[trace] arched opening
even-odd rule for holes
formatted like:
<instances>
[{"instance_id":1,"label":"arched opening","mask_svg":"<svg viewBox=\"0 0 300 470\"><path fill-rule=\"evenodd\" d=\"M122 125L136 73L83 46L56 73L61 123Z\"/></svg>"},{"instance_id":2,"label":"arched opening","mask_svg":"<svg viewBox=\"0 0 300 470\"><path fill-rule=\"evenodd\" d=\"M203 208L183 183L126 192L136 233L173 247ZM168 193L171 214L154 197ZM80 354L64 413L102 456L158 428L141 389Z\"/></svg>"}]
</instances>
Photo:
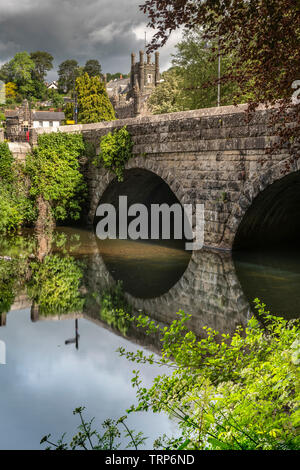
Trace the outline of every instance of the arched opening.
<instances>
[{"instance_id":1,"label":"arched opening","mask_svg":"<svg viewBox=\"0 0 300 470\"><path fill-rule=\"evenodd\" d=\"M123 181L119 183L116 178L109 184L100 199L99 205L110 204L116 209L116 237L109 237L105 240L98 239L97 243L106 266L115 280L121 280L125 291L137 297L144 298L151 298L159 296L166 292L181 278L187 267L190 259L191 253L185 250L186 241L184 227L185 216L179 200L164 180L153 172L138 168L125 170ZM143 219L147 228L147 238L132 239L128 229L137 216L128 213L125 223L121 213L123 210L120 206L120 196L126 196L126 206L127 210L134 205L141 204L146 208L147 220ZM182 217L181 221L182 235L180 239L175 229L175 212L169 211L169 233L164 232L162 220L166 217L159 213L159 228L155 227L156 238L152 238L153 220L151 209L154 205L163 205L170 207L176 204L176 209L180 209ZM95 229L104 218L103 214L95 217L94 222ZM124 235L124 222L126 226L126 236L120 236L120 230Z\"/></svg>"},{"instance_id":2,"label":"arched opening","mask_svg":"<svg viewBox=\"0 0 300 470\"><path fill-rule=\"evenodd\" d=\"M262 248L267 249L277 247L275 246L285 247L293 245L298 245L299 240L300 222L300 172L298 171L284 177L270 185L255 198L251 206L246 212L238 228L234 242L233 249L253 249Z\"/></svg>"},{"instance_id":3,"label":"arched opening","mask_svg":"<svg viewBox=\"0 0 300 470\"><path fill-rule=\"evenodd\" d=\"M299 244L300 222L300 172L298 171L283 177L269 186L256 197L251 206L246 212L238 229L233 246L234 250L233 258L238 278L248 301L253 307L253 300L257 297L264 302L272 313L291 318L299 317L300 311L300 251Z\"/></svg>"}]
</instances>

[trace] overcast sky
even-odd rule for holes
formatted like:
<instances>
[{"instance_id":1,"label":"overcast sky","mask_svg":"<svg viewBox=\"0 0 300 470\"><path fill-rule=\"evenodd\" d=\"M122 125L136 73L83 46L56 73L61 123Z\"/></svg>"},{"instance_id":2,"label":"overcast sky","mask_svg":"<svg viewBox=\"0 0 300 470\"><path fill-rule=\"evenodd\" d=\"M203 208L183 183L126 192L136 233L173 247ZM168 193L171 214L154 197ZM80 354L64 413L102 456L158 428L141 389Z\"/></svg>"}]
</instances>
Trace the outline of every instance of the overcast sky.
<instances>
[{"instance_id":1,"label":"overcast sky","mask_svg":"<svg viewBox=\"0 0 300 470\"><path fill-rule=\"evenodd\" d=\"M27 50L28 52L43 50L50 52L55 58L55 66L67 59L76 59L82 65L88 59L99 59L103 72L119 72L128 73L130 66L130 54L144 48L144 33L146 29L147 17L139 11L139 6L144 0L0 0L0 63L3 63L13 57L16 52ZM169 67L174 46L180 37L180 33L175 33L170 39L168 44L161 50L161 69L164 70ZM56 79L56 71L51 71L47 79ZM150 40L153 30L147 28L147 39Z\"/></svg>"}]
</instances>

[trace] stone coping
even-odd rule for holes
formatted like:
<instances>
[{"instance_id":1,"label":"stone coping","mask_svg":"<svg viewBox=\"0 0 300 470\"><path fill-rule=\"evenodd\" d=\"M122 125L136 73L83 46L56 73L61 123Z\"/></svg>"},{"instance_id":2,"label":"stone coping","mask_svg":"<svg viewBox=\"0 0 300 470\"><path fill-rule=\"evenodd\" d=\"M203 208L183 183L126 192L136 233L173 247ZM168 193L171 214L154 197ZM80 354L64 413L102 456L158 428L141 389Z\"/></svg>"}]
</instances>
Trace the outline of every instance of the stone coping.
<instances>
[{"instance_id":1,"label":"stone coping","mask_svg":"<svg viewBox=\"0 0 300 470\"><path fill-rule=\"evenodd\" d=\"M164 114L140 116L132 118L120 119L112 121L104 121L96 123L88 124L67 125L54 128L37 128L33 130L38 134L49 133L58 131L65 132L79 132L100 129L115 127L122 127L126 125L143 124L149 124L172 121L205 117L215 117L240 113L244 112L248 109L248 104L235 105L208 108ZM256 110L266 110L266 106L260 105Z\"/></svg>"}]
</instances>

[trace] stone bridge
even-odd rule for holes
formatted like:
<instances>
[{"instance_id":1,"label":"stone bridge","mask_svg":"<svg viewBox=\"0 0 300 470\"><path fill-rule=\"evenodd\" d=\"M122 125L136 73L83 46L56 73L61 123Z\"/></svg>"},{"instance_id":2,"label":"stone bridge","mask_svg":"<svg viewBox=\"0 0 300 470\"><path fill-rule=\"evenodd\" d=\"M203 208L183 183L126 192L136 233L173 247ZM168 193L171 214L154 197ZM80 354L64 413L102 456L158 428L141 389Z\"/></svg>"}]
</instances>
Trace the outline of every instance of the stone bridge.
<instances>
[{"instance_id":1,"label":"stone bridge","mask_svg":"<svg viewBox=\"0 0 300 470\"><path fill-rule=\"evenodd\" d=\"M204 203L205 208L205 247L230 250L236 245L250 244L254 242L287 241L298 236L300 225L299 209L300 205L300 159L292 160L287 149L281 149L271 155L266 155L266 148L276 139L273 128L269 124L269 110L258 109L250 122L246 122L245 115L246 105L241 105L199 110L81 125L60 127L58 131L69 132L81 132L86 140L92 143L99 149L99 141L102 136L126 125L134 141L133 156L126 166L125 181L128 191L134 195L138 195L140 202L151 199L157 187L158 181L166 183L179 201L188 204ZM97 168L88 160L86 168L89 185L89 204L87 218L89 224L93 223L96 209L100 200L108 188L114 186L114 196L118 190L114 174L102 168ZM35 145L39 133L53 132L54 128L34 130L31 143Z\"/></svg>"}]
</instances>

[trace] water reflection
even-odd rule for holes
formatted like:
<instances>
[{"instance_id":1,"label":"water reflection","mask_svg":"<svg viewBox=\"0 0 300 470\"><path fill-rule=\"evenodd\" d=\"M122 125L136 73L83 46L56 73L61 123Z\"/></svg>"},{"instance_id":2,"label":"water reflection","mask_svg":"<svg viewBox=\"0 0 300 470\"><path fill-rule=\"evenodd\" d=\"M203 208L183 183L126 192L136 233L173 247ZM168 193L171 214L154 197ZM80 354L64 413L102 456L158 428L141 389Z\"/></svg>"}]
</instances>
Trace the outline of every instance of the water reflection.
<instances>
[{"instance_id":1,"label":"water reflection","mask_svg":"<svg viewBox=\"0 0 300 470\"><path fill-rule=\"evenodd\" d=\"M237 275L243 291L249 303L256 297L262 299L272 313L289 318L298 318L300 313L300 252L296 248L292 249L285 248L278 250L273 249L260 251L239 251L235 253L233 258Z\"/></svg>"},{"instance_id":2,"label":"water reflection","mask_svg":"<svg viewBox=\"0 0 300 470\"><path fill-rule=\"evenodd\" d=\"M108 417L118 418L134 400L134 393L131 389L130 380L132 366L114 352L120 345L135 351L139 345L160 353L160 338L147 336L119 314L119 308L133 314L143 311L162 324L170 324L180 308L192 315L189 326L197 335L201 334L201 327L207 325L221 332L233 332L237 325L244 324L251 313L251 299L259 296L274 312L298 318L300 299L299 285L300 275L300 260L296 252L243 253L231 254L204 250L190 254L172 246L122 241L98 242L91 231L62 228L56 230L51 241L45 240L39 244L30 231L19 237L2 239L0 246L0 337L7 344L7 365L1 368L1 401L0 448L38 448L39 438L47 432L73 431L76 424L72 416L72 409L80 405L87 405L89 412L103 420ZM137 420L133 427L146 428L151 437L157 437L157 428L168 433L173 425L164 416L155 419L151 415ZM161 371L142 366L142 373L147 384ZM29 422L31 431L24 434L23 425Z\"/></svg>"},{"instance_id":3,"label":"water reflection","mask_svg":"<svg viewBox=\"0 0 300 470\"><path fill-rule=\"evenodd\" d=\"M300 268L300 259L295 252L236 252L233 257L230 253L202 250L191 254L175 246L119 240L98 241L91 231L66 228L56 229L52 240L42 244L43 256L40 247L30 231L22 237L3 240L0 246L0 305L1 323L5 325L5 315L25 296L31 309L31 320L36 321L41 317L51 316L52 320L68 316L85 315L93 320L98 319L114 329L116 325L100 305L110 296L115 310L126 301L126 308L136 312L143 311L157 321L169 324L174 318L180 308L193 315L190 326L197 334L205 324L222 332L232 332L238 324L244 324L252 309L251 304L255 297L259 297L276 313L289 317L298 317ZM117 293L121 281L123 289L123 297Z\"/></svg>"}]
</instances>

